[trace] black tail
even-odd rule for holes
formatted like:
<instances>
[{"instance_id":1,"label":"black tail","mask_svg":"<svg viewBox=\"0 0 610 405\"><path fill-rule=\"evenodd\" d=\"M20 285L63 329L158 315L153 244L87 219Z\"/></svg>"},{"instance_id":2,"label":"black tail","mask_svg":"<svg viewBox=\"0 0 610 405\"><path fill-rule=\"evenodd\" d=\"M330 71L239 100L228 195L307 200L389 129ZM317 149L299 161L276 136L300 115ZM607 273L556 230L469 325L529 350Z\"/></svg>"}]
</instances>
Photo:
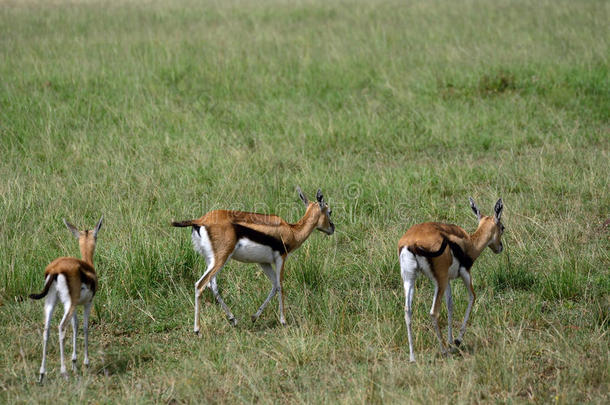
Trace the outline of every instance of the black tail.
<instances>
[{"instance_id":1,"label":"black tail","mask_svg":"<svg viewBox=\"0 0 610 405\"><path fill-rule=\"evenodd\" d=\"M439 250L435 252L430 252L419 247L415 245L413 247L409 247L409 250L413 253L422 256L431 258L440 256L445 250L447 246L448 242L446 238L443 238L443 241Z\"/></svg>"},{"instance_id":2,"label":"black tail","mask_svg":"<svg viewBox=\"0 0 610 405\"><path fill-rule=\"evenodd\" d=\"M55 280L57 276L55 275L51 275L48 279L41 293L37 294L31 294L30 293L29 298L37 300L42 298L46 296L49 290L51 285Z\"/></svg>"},{"instance_id":3,"label":"black tail","mask_svg":"<svg viewBox=\"0 0 610 405\"><path fill-rule=\"evenodd\" d=\"M175 222L177 221L172 221L171 225L175 227L186 227L195 225L192 220L185 220L187 221L183 221Z\"/></svg>"}]
</instances>

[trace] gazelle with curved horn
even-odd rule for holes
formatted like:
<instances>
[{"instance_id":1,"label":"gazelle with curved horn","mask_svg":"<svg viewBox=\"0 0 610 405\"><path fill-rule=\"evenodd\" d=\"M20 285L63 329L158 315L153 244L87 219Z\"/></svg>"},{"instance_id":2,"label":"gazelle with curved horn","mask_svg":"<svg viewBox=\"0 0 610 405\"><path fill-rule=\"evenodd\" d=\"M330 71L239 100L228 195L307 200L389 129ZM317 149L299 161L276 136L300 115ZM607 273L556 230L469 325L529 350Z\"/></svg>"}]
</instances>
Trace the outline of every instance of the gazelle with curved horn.
<instances>
[{"instance_id":1,"label":"gazelle with curved horn","mask_svg":"<svg viewBox=\"0 0 610 405\"><path fill-rule=\"evenodd\" d=\"M44 306L45 322L43 337L43 353L40 371L39 382L42 383L46 370L46 351L50 324L54 309L58 299L62 302L64 309L64 314L59 325L59 338L61 367L60 372L63 377L68 378L64 361L64 340L66 323L71 319L73 330L73 341L72 370L76 372L76 348L77 322L76 305L84 305L83 325L84 337L84 365L89 367L88 346L88 322L93 299L98 285L97 278L93 263L93 255L95 250L97 235L102 225L103 215L93 230L86 230L80 231L64 219L65 225L78 240L82 259L78 259L71 257L61 257L52 261L45 269L45 284L42 292L38 294L32 294L28 297L36 300L46 297Z\"/></svg>"},{"instance_id":2,"label":"gazelle with curved horn","mask_svg":"<svg viewBox=\"0 0 610 405\"><path fill-rule=\"evenodd\" d=\"M293 224L288 223L278 216L237 211L221 210L210 211L199 219L176 222L171 222L174 227L192 227L191 237L195 250L206 258L207 269L195 285L195 308L194 331L198 335L200 328L199 314L200 296L209 284L215 297L225 312L230 322L234 325L238 322L219 295L216 278L223 267L231 258L241 262L258 263L272 284L271 290L263 303L252 317L252 322L256 321L271 299L278 293L279 300L280 324L286 324L284 312L283 289L284 265L288 254L299 248L316 228L330 236L334 233L335 227L331 219L331 210L324 200L321 190L317 190L317 202L309 202L301 190L297 188L300 197L306 207L306 212L300 220Z\"/></svg>"},{"instance_id":3,"label":"gazelle with curved horn","mask_svg":"<svg viewBox=\"0 0 610 405\"><path fill-rule=\"evenodd\" d=\"M409 341L410 361L415 361L412 339L411 321L412 313L412 303L415 281L419 272L423 273L433 282L435 289L430 315L443 355L447 354L438 325L438 320L441 298L444 294L448 312L448 343L459 346L463 338L475 297L471 279L470 270L474 262L488 245L494 253L500 253L503 249L501 239L504 229L501 219L503 207L502 199L497 200L494 210L494 216L482 216L471 196L470 205L478 220L478 228L471 235L459 226L435 222L428 222L411 226L399 241L398 249L401 271L405 292L405 318ZM461 327L458 339L453 340L452 327L453 303L449 281L457 278L461 278L469 293L469 301Z\"/></svg>"}]
</instances>

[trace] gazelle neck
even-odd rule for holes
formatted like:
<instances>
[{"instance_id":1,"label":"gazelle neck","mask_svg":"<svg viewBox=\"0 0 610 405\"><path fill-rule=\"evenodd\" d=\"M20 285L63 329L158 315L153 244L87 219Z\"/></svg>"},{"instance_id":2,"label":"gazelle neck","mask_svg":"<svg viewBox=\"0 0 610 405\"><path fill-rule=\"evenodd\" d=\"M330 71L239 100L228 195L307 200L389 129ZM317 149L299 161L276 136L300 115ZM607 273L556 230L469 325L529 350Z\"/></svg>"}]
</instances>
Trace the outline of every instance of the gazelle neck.
<instances>
[{"instance_id":1,"label":"gazelle neck","mask_svg":"<svg viewBox=\"0 0 610 405\"><path fill-rule=\"evenodd\" d=\"M471 246L469 250L469 254L473 260L477 258L488 245L491 239L491 232L489 232L483 221L481 221L476 231L470 235Z\"/></svg>"},{"instance_id":2,"label":"gazelle neck","mask_svg":"<svg viewBox=\"0 0 610 405\"><path fill-rule=\"evenodd\" d=\"M93 256L95 248L95 246L91 247L88 247L84 244L80 246L81 256L83 261L87 263L93 267Z\"/></svg>"},{"instance_id":3,"label":"gazelle neck","mask_svg":"<svg viewBox=\"0 0 610 405\"><path fill-rule=\"evenodd\" d=\"M307 208L306 212L302 218L296 223L291 225L294 235L296 244L295 248L301 245L310 235L315 229L319 219L320 214L320 210L316 207L317 203L310 203Z\"/></svg>"}]
</instances>

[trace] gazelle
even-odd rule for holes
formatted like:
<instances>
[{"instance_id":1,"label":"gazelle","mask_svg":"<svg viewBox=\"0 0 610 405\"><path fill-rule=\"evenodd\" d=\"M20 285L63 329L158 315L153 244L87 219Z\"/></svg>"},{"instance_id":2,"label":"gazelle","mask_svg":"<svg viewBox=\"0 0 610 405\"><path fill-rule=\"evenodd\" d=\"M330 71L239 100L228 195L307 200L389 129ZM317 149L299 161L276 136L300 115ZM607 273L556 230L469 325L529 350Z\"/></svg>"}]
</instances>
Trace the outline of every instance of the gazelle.
<instances>
[{"instance_id":1,"label":"gazelle","mask_svg":"<svg viewBox=\"0 0 610 405\"><path fill-rule=\"evenodd\" d=\"M496 255L503 250L501 239L504 229L501 219L503 207L502 198L495 203L494 216L482 216L471 196L470 201L471 207L478 220L478 227L474 233L469 234L459 226L434 222L428 222L411 226L399 241L398 249L401 271L405 292L405 318L408 335L411 362L415 361L412 339L411 321L412 313L412 303L415 280L419 272L423 273L433 282L435 289L430 315L443 355L447 354L439 329L438 320L441 298L444 294L448 312L448 344L459 346L462 341L475 297L471 279L470 270L474 262L488 245ZM459 276L469 292L469 300L458 338L453 342L452 326L453 304L449 281Z\"/></svg>"},{"instance_id":2,"label":"gazelle","mask_svg":"<svg viewBox=\"0 0 610 405\"><path fill-rule=\"evenodd\" d=\"M223 266L232 258L240 262L258 263L272 284L271 291L256 313L251 317L253 323L257 320L269 302L278 293L279 300L280 324L286 325L284 312L283 289L284 266L287 256L301 245L316 228L330 236L334 233L335 227L331 219L331 210L325 200L320 189L317 193L317 202L309 202L301 190L297 188L300 197L306 207L305 215L296 223L290 224L277 216L237 211L221 210L210 211L199 219L171 223L176 227L192 227L192 240L195 250L206 258L207 269L195 285L195 308L194 331L198 335L200 327L199 317L200 297L206 286L210 286L215 297L225 312L230 322L235 326L237 321L219 294L216 279Z\"/></svg>"},{"instance_id":3,"label":"gazelle","mask_svg":"<svg viewBox=\"0 0 610 405\"><path fill-rule=\"evenodd\" d=\"M63 378L68 378L64 361L64 340L66 323L71 319L73 330L73 341L72 370L76 372L76 361L77 357L76 350L77 322L76 305L84 305L83 325L84 335L84 366L89 367L88 346L88 323L92 302L98 286L97 278L93 264L93 257L98 233L102 225L103 215L93 230L80 231L64 219L65 225L79 241L82 260L71 257L61 257L52 261L45 269L45 283L43 291L38 294L31 294L30 298L37 300L46 296L44 308L45 318L45 323L43 335L43 353L40 371L39 382L42 383L46 370L46 351L50 324L54 309L58 299L62 302L64 309L64 314L59 325L59 338L61 367L60 371Z\"/></svg>"}]
</instances>

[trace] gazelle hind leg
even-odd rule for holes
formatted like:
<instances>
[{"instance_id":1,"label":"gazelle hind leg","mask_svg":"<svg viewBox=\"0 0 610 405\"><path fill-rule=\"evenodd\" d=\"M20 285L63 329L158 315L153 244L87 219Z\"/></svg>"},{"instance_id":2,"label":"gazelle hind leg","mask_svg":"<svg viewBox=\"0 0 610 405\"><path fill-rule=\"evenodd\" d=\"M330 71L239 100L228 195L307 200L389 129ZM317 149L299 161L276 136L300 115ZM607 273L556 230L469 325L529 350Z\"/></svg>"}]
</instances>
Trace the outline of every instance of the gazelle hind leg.
<instances>
[{"instance_id":1,"label":"gazelle hind leg","mask_svg":"<svg viewBox=\"0 0 610 405\"><path fill-rule=\"evenodd\" d=\"M458 337L455 341L456 346L460 345L463 339L466 329L467 324L476 296L473 289L471 277L468 271L460 271L460 276L469 293L469 300L462 324L460 328L460 332Z\"/></svg>"},{"instance_id":2,"label":"gazelle hind leg","mask_svg":"<svg viewBox=\"0 0 610 405\"><path fill-rule=\"evenodd\" d=\"M83 322L84 344L84 358L83 363L85 367L89 367L90 361L89 363L88 348L88 326L90 313L92 305L92 301L88 301L90 302L85 303L83 315Z\"/></svg>"},{"instance_id":3,"label":"gazelle hind leg","mask_svg":"<svg viewBox=\"0 0 610 405\"><path fill-rule=\"evenodd\" d=\"M445 292L445 299L447 307L448 321L448 339L447 341L449 346L454 343L453 338L452 328L453 308L451 285L448 282Z\"/></svg>"},{"instance_id":4,"label":"gazelle hind leg","mask_svg":"<svg viewBox=\"0 0 610 405\"><path fill-rule=\"evenodd\" d=\"M276 294L278 290L278 287L276 274L271 265L266 263L259 263L260 267L261 267L265 274L272 284L272 287L267 297L257 311L251 318L252 322L256 322L256 321L260 316L270 301Z\"/></svg>"},{"instance_id":5,"label":"gazelle hind leg","mask_svg":"<svg viewBox=\"0 0 610 405\"><path fill-rule=\"evenodd\" d=\"M61 321L58 328L59 330L60 359L60 372L63 377L67 379L68 377L64 360L64 347L65 329L68 319L72 318L75 310L75 306L70 302L64 303L65 307L64 308L65 311Z\"/></svg>"},{"instance_id":6,"label":"gazelle hind leg","mask_svg":"<svg viewBox=\"0 0 610 405\"><path fill-rule=\"evenodd\" d=\"M72 341L73 345L73 351L71 361L72 359L72 371L74 372L76 371L77 349L77 332L78 324L77 313L75 310L71 319L72 326L73 332L73 337Z\"/></svg>"},{"instance_id":7,"label":"gazelle hind leg","mask_svg":"<svg viewBox=\"0 0 610 405\"><path fill-rule=\"evenodd\" d=\"M49 337L50 329L50 325L52 317L57 301L57 293L55 283L53 283L50 288L45 300L44 308L45 320L43 335L43 351L41 367L39 373L39 383L42 384L44 377L46 373L46 357L47 345Z\"/></svg>"},{"instance_id":8,"label":"gazelle hind leg","mask_svg":"<svg viewBox=\"0 0 610 405\"><path fill-rule=\"evenodd\" d=\"M407 328L409 347L410 361L415 362L416 361L414 353L411 322L412 320L412 303L414 292L414 287L417 274L417 263L414 257L408 250L404 249L400 256L401 275L403 282L405 293L405 321Z\"/></svg>"},{"instance_id":9,"label":"gazelle hind leg","mask_svg":"<svg viewBox=\"0 0 610 405\"><path fill-rule=\"evenodd\" d=\"M431 318L433 326L437 336L440 347L441 354L445 356L447 355L447 351L444 345L442 337L440 330L438 321L440 309L441 297L444 294L445 286L437 282L435 282L435 289L432 307L430 313Z\"/></svg>"},{"instance_id":10,"label":"gazelle hind leg","mask_svg":"<svg viewBox=\"0 0 610 405\"><path fill-rule=\"evenodd\" d=\"M214 258L214 262L212 266L208 265L208 268L204 274L195 284L195 309L194 330L195 334L199 335L200 325L199 312L201 296L206 287L210 282L213 277L223 268L226 263L230 258L231 254L226 254L222 255L218 254Z\"/></svg>"},{"instance_id":11,"label":"gazelle hind leg","mask_svg":"<svg viewBox=\"0 0 610 405\"><path fill-rule=\"evenodd\" d=\"M216 274L211 280L209 284L210 288L212 291L215 298L222 308L227 316L229 321L233 326L237 326L237 320L228 307L222 298L219 292L217 282L217 278L218 274Z\"/></svg>"}]
</instances>

